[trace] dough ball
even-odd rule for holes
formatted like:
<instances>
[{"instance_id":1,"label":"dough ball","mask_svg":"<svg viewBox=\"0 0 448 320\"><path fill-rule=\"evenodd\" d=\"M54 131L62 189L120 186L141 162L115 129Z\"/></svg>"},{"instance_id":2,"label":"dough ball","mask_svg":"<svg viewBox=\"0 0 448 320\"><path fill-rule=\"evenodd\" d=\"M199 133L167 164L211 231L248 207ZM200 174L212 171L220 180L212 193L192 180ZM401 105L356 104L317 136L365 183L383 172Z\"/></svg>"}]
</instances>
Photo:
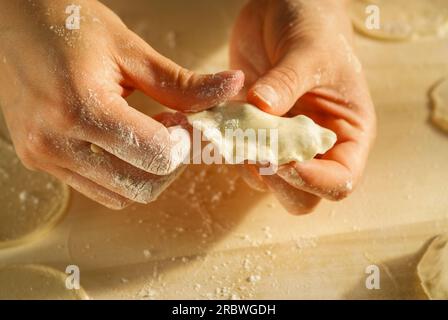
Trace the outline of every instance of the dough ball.
<instances>
[{"instance_id":1,"label":"dough ball","mask_svg":"<svg viewBox=\"0 0 448 320\"><path fill-rule=\"evenodd\" d=\"M448 235L446 234L437 237L432 241L417 267L417 271L423 288L428 297L432 299L448 299Z\"/></svg>"},{"instance_id":2,"label":"dough ball","mask_svg":"<svg viewBox=\"0 0 448 320\"><path fill-rule=\"evenodd\" d=\"M12 146L0 139L0 202L1 206L0 213L0 247L7 247L17 245L38 238L48 231L52 229L61 218L66 210L69 199L69 191L68 187L45 173L33 172L26 169L21 163L16 155Z\"/></svg>"},{"instance_id":3,"label":"dough ball","mask_svg":"<svg viewBox=\"0 0 448 320\"><path fill-rule=\"evenodd\" d=\"M432 114L431 118L434 124L443 130L448 131L448 79L445 79L438 84L431 92L432 108Z\"/></svg>"},{"instance_id":4,"label":"dough ball","mask_svg":"<svg viewBox=\"0 0 448 320\"><path fill-rule=\"evenodd\" d=\"M66 284L66 280L68 275L62 272L46 266L36 265L18 265L5 267L0 269L0 300L76 300L89 299L83 288L76 290L67 289Z\"/></svg>"},{"instance_id":5,"label":"dough ball","mask_svg":"<svg viewBox=\"0 0 448 320\"><path fill-rule=\"evenodd\" d=\"M336 134L329 130L321 127L305 116L301 115L291 118L280 117L271 115L250 104L239 102L229 102L205 111L189 115L188 120L194 128L201 131L206 138L214 144L216 148L228 163L235 164L248 160L255 162L268 162L275 165L282 165L293 161L300 162L310 160L318 154L323 154L331 148L336 142ZM251 139L235 138L232 132L236 135L237 131L244 133L246 137L256 137Z\"/></svg>"},{"instance_id":6,"label":"dough ball","mask_svg":"<svg viewBox=\"0 0 448 320\"><path fill-rule=\"evenodd\" d=\"M445 37L448 33L448 5L446 0L352 0L350 3L350 11L353 23L356 30L363 34L376 39L402 41L430 37ZM366 13L366 8L370 5L376 5L380 11L380 29L368 29L366 25L366 21L372 12Z\"/></svg>"}]
</instances>

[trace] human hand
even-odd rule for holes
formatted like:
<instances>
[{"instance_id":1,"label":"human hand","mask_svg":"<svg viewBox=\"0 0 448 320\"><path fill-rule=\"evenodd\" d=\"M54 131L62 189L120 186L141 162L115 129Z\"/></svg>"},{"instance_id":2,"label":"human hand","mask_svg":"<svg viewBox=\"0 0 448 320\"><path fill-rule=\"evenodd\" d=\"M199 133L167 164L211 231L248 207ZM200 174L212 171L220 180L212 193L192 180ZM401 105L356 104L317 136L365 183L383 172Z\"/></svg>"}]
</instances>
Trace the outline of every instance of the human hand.
<instances>
[{"instance_id":1,"label":"human hand","mask_svg":"<svg viewBox=\"0 0 448 320\"><path fill-rule=\"evenodd\" d=\"M256 166L244 166L243 176L250 186L260 190L271 190L288 211L297 214L309 213L322 198L333 200L339 200L347 196L359 182L366 163L368 154L376 134L376 120L374 108L362 70L361 65L351 47L352 35L352 27L345 8L346 0L253 0L242 10L234 28L230 51L231 67L244 70L247 90L242 91L239 98L244 99L271 114L289 117L301 114L308 116L320 125L337 133L338 140L335 146L325 154L312 160L301 163L291 163L280 167L274 176L260 176Z\"/></svg>"},{"instance_id":2,"label":"human hand","mask_svg":"<svg viewBox=\"0 0 448 320\"><path fill-rule=\"evenodd\" d=\"M85 195L110 208L119 209L134 201L144 203L152 201L169 183L183 159L172 158L174 143L166 127L128 105L124 98L136 89L165 105L181 111L196 111L215 105L237 94L243 85L244 77L241 72L229 71L213 75L198 75L177 65L161 55L126 27L117 16L98 1L88 0L76 1L81 7L82 20L79 31L65 28L65 9L72 2L45 0L27 1L0 0L0 103L16 150L24 165L31 169L45 171L59 178Z\"/></svg>"}]
</instances>

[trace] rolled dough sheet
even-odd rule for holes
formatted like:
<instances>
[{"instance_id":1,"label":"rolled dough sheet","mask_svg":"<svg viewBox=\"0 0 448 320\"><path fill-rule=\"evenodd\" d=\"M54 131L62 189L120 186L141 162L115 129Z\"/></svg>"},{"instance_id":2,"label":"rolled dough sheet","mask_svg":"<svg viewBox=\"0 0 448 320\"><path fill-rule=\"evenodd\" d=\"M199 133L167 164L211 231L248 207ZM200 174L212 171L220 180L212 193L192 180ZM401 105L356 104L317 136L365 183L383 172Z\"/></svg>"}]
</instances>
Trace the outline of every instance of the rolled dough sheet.
<instances>
[{"instance_id":1,"label":"rolled dough sheet","mask_svg":"<svg viewBox=\"0 0 448 320\"><path fill-rule=\"evenodd\" d=\"M423 288L428 297L432 299L448 299L448 233L437 237L432 241L417 267L417 271Z\"/></svg>"},{"instance_id":2,"label":"rolled dough sheet","mask_svg":"<svg viewBox=\"0 0 448 320\"><path fill-rule=\"evenodd\" d=\"M434 124L443 130L448 131L448 79L444 79L433 89L431 93L432 107L432 114L431 118Z\"/></svg>"},{"instance_id":3,"label":"rolled dough sheet","mask_svg":"<svg viewBox=\"0 0 448 320\"><path fill-rule=\"evenodd\" d=\"M14 246L38 238L45 233L53 228L57 222L61 219L66 210L69 200L69 191L68 187L46 174L27 170L21 163L16 155L12 146L0 139L0 248Z\"/></svg>"},{"instance_id":4,"label":"rolled dough sheet","mask_svg":"<svg viewBox=\"0 0 448 320\"><path fill-rule=\"evenodd\" d=\"M350 3L350 12L355 29L361 33L370 37L382 40L393 40L397 41L408 40L431 37L445 37L448 33L448 5L446 0L352 0ZM372 13L365 10L370 5L376 5L379 9L380 29L368 29L366 21Z\"/></svg>"},{"instance_id":5,"label":"rolled dough sheet","mask_svg":"<svg viewBox=\"0 0 448 320\"><path fill-rule=\"evenodd\" d=\"M47 266L37 265L17 265L15 266L10 266L0 269L0 300L87 300L88 296L82 288L78 289L67 289L66 284L67 274Z\"/></svg>"}]
</instances>

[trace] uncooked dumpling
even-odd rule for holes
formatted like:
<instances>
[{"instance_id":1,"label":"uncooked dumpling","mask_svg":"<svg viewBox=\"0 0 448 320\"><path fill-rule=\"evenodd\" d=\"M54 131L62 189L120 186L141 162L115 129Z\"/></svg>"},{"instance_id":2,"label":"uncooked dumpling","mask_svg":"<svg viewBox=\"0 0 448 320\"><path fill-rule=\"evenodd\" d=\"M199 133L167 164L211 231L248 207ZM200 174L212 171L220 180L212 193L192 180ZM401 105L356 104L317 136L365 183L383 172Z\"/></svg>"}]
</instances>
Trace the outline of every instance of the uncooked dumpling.
<instances>
[{"instance_id":1,"label":"uncooked dumpling","mask_svg":"<svg viewBox=\"0 0 448 320\"><path fill-rule=\"evenodd\" d=\"M45 173L33 172L26 169L21 163L16 155L12 146L4 141L0 140L0 247L12 246L38 238L44 233L50 230L62 217L66 209L69 198L69 192L68 187Z\"/></svg>"},{"instance_id":2,"label":"uncooked dumpling","mask_svg":"<svg viewBox=\"0 0 448 320\"><path fill-rule=\"evenodd\" d=\"M300 162L312 159L318 154L323 154L331 148L336 141L335 133L316 124L308 117L301 115L291 118L274 116L262 111L253 105L239 102L231 102L217 106L212 109L189 115L188 120L194 128L200 130L207 140L211 141L228 163L241 163L243 159L255 162L268 162L275 165L282 165L293 161ZM255 133L256 140L249 140L237 139L226 133L229 128L229 132L236 132L239 128L243 132L248 129ZM271 134L270 129L278 129L278 140ZM265 148L260 147L260 142L264 141L263 132L266 133L266 143L261 143ZM241 153L240 157L236 157L239 149ZM277 148L275 143L277 140Z\"/></svg>"},{"instance_id":3,"label":"uncooked dumpling","mask_svg":"<svg viewBox=\"0 0 448 320\"><path fill-rule=\"evenodd\" d=\"M448 299L448 235L444 234L437 237L432 241L417 267L417 271L423 288L428 297L432 299Z\"/></svg>"},{"instance_id":4,"label":"uncooked dumpling","mask_svg":"<svg viewBox=\"0 0 448 320\"><path fill-rule=\"evenodd\" d=\"M448 35L448 4L446 0L352 0L350 3L350 10L354 27L360 32L370 37L385 40L408 40L429 37L443 37ZM366 13L366 8L370 5L376 5L379 9L380 25L380 29L367 29L366 22L371 13Z\"/></svg>"},{"instance_id":5,"label":"uncooked dumpling","mask_svg":"<svg viewBox=\"0 0 448 320\"><path fill-rule=\"evenodd\" d=\"M442 129L448 132L448 80L446 79L437 85L431 93L432 105L432 122Z\"/></svg>"},{"instance_id":6,"label":"uncooked dumpling","mask_svg":"<svg viewBox=\"0 0 448 320\"><path fill-rule=\"evenodd\" d=\"M0 269L0 300L83 300L89 298L83 289L68 289L66 286L66 280L69 275L62 272L46 266L36 265L20 265L16 266L10 266Z\"/></svg>"}]
</instances>

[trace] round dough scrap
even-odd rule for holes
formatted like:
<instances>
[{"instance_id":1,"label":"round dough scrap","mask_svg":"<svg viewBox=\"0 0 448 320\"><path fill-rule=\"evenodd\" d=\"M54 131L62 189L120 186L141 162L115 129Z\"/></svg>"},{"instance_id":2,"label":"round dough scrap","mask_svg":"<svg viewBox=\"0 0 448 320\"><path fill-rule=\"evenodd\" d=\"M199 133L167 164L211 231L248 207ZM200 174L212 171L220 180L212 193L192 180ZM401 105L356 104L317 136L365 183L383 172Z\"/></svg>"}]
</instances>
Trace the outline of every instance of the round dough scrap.
<instances>
[{"instance_id":1,"label":"round dough scrap","mask_svg":"<svg viewBox=\"0 0 448 320\"><path fill-rule=\"evenodd\" d=\"M350 3L350 12L355 29L359 32L363 34L376 39L398 41L409 40L430 37L445 37L448 33L448 6L446 0L352 0ZM366 20L371 13L366 13L366 8L370 5L377 5L380 11L380 29L373 29L371 30L366 27Z\"/></svg>"},{"instance_id":2,"label":"round dough scrap","mask_svg":"<svg viewBox=\"0 0 448 320\"><path fill-rule=\"evenodd\" d=\"M443 130L448 131L448 79L445 79L438 84L431 92L432 106L432 114L431 118L434 124Z\"/></svg>"},{"instance_id":3,"label":"round dough scrap","mask_svg":"<svg viewBox=\"0 0 448 320\"><path fill-rule=\"evenodd\" d=\"M212 142L228 163L234 164L241 163L245 160L256 162L266 162L276 165L282 165L293 161L301 162L313 159L318 154L323 154L335 144L337 138L335 133L318 125L309 118L302 115L289 118L274 116L267 113L250 104L239 102L228 102L208 110L188 115L188 120L194 128L201 131L206 139ZM236 139L231 134L226 134L227 129L234 133L238 130L245 133L250 131L254 132L255 139ZM271 135L270 129L277 130L277 139ZM264 131L266 135L266 143L260 143Z\"/></svg>"},{"instance_id":4,"label":"round dough scrap","mask_svg":"<svg viewBox=\"0 0 448 320\"><path fill-rule=\"evenodd\" d=\"M5 267L0 269L0 300L88 300L88 296L82 288L78 289L67 289L66 284L66 280L68 275L60 271L47 266L37 265L16 265Z\"/></svg>"},{"instance_id":5,"label":"round dough scrap","mask_svg":"<svg viewBox=\"0 0 448 320\"><path fill-rule=\"evenodd\" d=\"M421 282L421 284L425 292L430 299L448 299L448 234L444 234L436 237L431 243L417 266L417 272Z\"/></svg>"},{"instance_id":6,"label":"round dough scrap","mask_svg":"<svg viewBox=\"0 0 448 320\"><path fill-rule=\"evenodd\" d=\"M53 228L60 220L65 212L69 201L69 191L68 187L54 178L44 173L28 171L22 164L16 155L12 146L1 140L0 142L0 248L13 246L36 239Z\"/></svg>"}]
</instances>

